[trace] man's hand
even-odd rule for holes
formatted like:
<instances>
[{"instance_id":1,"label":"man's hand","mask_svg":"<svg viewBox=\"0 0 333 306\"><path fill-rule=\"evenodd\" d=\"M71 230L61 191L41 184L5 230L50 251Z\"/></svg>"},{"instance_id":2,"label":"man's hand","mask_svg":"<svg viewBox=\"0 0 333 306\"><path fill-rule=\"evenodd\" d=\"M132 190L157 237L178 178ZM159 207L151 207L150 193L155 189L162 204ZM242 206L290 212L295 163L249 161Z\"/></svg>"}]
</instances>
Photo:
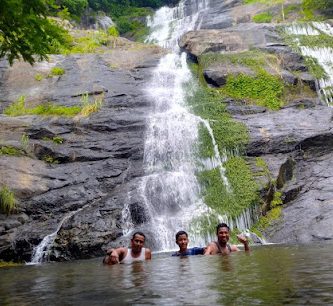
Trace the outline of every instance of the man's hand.
<instances>
[{"instance_id":1,"label":"man's hand","mask_svg":"<svg viewBox=\"0 0 333 306\"><path fill-rule=\"evenodd\" d=\"M119 263L119 257L118 253L114 250L115 251L111 251L113 252L109 255L110 257L111 264L115 264Z\"/></svg>"},{"instance_id":2,"label":"man's hand","mask_svg":"<svg viewBox=\"0 0 333 306\"><path fill-rule=\"evenodd\" d=\"M241 234L237 235L237 237L238 241L244 245L244 249L245 251L249 251L249 244L248 240L246 236L242 234Z\"/></svg>"}]
</instances>

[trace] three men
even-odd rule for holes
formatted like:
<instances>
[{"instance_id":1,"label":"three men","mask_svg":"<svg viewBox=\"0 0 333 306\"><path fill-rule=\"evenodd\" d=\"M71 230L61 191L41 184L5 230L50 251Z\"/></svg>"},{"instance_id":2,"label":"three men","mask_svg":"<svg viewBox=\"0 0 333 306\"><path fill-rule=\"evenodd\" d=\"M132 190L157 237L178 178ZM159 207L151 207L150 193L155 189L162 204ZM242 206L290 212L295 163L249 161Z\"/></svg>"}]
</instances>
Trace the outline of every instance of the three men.
<instances>
[{"instance_id":1,"label":"three men","mask_svg":"<svg viewBox=\"0 0 333 306\"><path fill-rule=\"evenodd\" d=\"M131 263L136 261L151 260L151 250L148 248L144 248L145 239L145 235L141 232L135 232L132 237L131 242L131 248L119 247L121 248L111 249L107 250L107 254L103 260L103 263L111 265L119 263Z\"/></svg>"},{"instance_id":2,"label":"three men","mask_svg":"<svg viewBox=\"0 0 333 306\"><path fill-rule=\"evenodd\" d=\"M184 231L177 232L176 237L176 242L179 247L179 251L175 252L172 256L205 255L213 255L217 254L226 255L232 252L240 251L236 245L230 245L228 242L230 238L230 229L228 225L224 223L218 224L216 229L217 241L212 242L205 248L193 247L195 248L187 248L189 240L188 239L188 234ZM111 249L107 250L107 254L103 260L103 263L111 265L119 263L131 263L135 261L151 260L151 250L147 248L144 248L145 236L142 232L135 232L131 240L131 248L119 247L121 248ZM238 235L237 237L240 243L244 244L244 251L249 251L250 250L247 238L243 235Z\"/></svg>"}]
</instances>

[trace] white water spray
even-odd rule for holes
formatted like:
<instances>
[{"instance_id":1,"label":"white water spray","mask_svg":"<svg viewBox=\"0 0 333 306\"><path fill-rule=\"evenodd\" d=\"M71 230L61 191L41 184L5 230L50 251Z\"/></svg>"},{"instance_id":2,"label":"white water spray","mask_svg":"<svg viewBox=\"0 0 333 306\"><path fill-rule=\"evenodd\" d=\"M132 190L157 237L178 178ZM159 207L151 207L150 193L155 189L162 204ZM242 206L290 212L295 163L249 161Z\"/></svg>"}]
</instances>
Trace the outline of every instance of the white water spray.
<instances>
[{"instance_id":1,"label":"white water spray","mask_svg":"<svg viewBox=\"0 0 333 306\"><path fill-rule=\"evenodd\" d=\"M138 189L140 196L148 221L143 225L153 232L156 239L154 249L163 250L175 249L174 236L178 230L187 230L191 232L191 245L204 245L213 238L209 232L202 232L202 223L209 224L213 221L209 218L213 216L215 226L215 221L228 222L243 230L252 224L247 220L249 215L246 211L236 220L230 221L226 215L219 215L205 204L201 196L200 184L197 180L198 162L196 158L196 150L199 139L198 129L201 124L205 126L212 140L214 155L209 161L199 161L207 169L218 168L226 190L231 190L222 164L226 161L226 154L221 157L209 122L189 112L186 103L187 94L184 87L192 81L192 75L187 65L185 53L180 53L177 40L185 33L199 28L205 11L208 7L208 0L186 1L194 11L185 13L185 1L181 1L177 7L173 8L164 7L157 11L154 17L147 20L152 32L145 42L154 42L165 48L169 48L171 52L162 58L154 71L146 91L149 98L153 104L153 110L147 120L147 128L144 152L144 166L145 174ZM124 209L126 228L131 223L129 219L129 209L127 205Z\"/></svg>"},{"instance_id":2,"label":"white water spray","mask_svg":"<svg viewBox=\"0 0 333 306\"><path fill-rule=\"evenodd\" d=\"M314 47L302 46L300 41L297 36L300 35L309 35L314 36L322 34L323 35L333 36L333 27L328 24L319 22L311 22L313 23L295 24L291 25L286 28L286 32L291 35L295 35L295 42L297 43L299 48L302 55L311 57L317 60L318 64L324 69L326 76L318 80L319 89L319 93L323 101L325 101L328 106L333 107L333 48L329 47L322 47L318 46Z\"/></svg>"},{"instance_id":3,"label":"white water spray","mask_svg":"<svg viewBox=\"0 0 333 306\"><path fill-rule=\"evenodd\" d=\"M75 211L73 211L65 215L58 225L57 229L52 233L44 237L42 241L37 245L33 251L33 252L30 264L38 264L49 260L50 250L58 233L62 226L64 222L71 218L74 215L85 208L88 205L86 205L81 208Z\"/></svg>"}]
</instances>

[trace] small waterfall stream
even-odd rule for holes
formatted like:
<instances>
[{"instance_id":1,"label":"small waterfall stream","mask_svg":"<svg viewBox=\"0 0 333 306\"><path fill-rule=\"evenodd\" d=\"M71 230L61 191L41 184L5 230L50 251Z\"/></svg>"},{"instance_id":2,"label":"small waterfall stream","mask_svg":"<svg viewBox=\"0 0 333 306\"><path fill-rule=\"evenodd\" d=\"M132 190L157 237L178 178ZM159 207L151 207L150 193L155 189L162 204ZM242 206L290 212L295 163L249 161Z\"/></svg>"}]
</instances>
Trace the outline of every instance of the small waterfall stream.
<instances>
[{"instance_id":1,"label":"small waterfall stream","mask_svg":"<svg viewBox=\"0 0 333 306\"><path fill-rule=\"evenodd\" d=\"M317 60L318 64L324 69L326 75L318 80L319 90L319 94L324 102L325 101L328 106L333 107L333 48L325 46L304 46L298 37L303 35L310 36L329 35L327 36L333 37L333 28L329 24L318 22L311 22L313 23L294 24L290 26L286 27L287 34L294 36L295 41L302 55L311 57Z\"/></svg>"}]
</instances>

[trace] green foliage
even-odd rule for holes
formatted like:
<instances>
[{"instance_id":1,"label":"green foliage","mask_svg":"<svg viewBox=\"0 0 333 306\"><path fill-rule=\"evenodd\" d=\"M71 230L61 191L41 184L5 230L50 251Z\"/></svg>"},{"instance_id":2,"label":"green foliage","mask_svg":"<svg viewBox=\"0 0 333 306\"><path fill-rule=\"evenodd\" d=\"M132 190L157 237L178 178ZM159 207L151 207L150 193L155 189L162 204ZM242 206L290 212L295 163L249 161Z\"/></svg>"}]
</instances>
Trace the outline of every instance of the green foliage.
<instances>
[{"instance_id":1,"label":"green foliage","mask_svg":"<svg viewBox=\"0 0 333 306\"><path fill-rule=\"evenodd\" d=\"M219 169L215 168L215 169L203 171L198 174L199 180L203 187L203 194L205 201L205 203L216 211L221 214L226 214L232 218L236 217L243 212L243 210L257 203L258 199L258 187L254 180L250 170L243 158L239 157L231 157L225 164L226 172L231 188L232 192L228 192L221 179Z\"/></svg>"},{"instance_id":2,"label":"green foliage","mask_svg":"<svg viewBox=\"0 0 333 306\"><path fill-rule=\"evenodd\" d=\"M41 81L43 79L43 75L39 73L37 73L34 77L36 81Z\"/></svg>"},{"instance_id":3,"label":"green foliage","mask_svg":"<svg viewBox=\"0 0 333 306\"><path fill-rule=\"evenodd\" d=\"M273 76L264 71L262 71L255 77L243 74L240 74L236 76L230 74L227 78L227 82L222 91L227 95L234 98L248 100L249 102L253 102L258 105L266 107L270 109L275 110L279 109L284 104L281 99L283 92L284 87L282 80L275 76Z\"/></svg>"},{"instance_id":4,"label":"green foliage","mask_svg":"<svg viewBox=\"0 0 333 306\"><path fill-rule=\"evenodd\" d=\"M276 191L273 196L273 201L272 199L270 206L271 204L271 208L274 208L283 204L283 202L281 198L282 194L281 192L277 191Z\"/></svg>"},{"instance_id":5,"label":"green foliage","mask_svg":"<svg viewBox=\"0 0 333 306\"><path fill-rule=\"evenodd\" d=\"M32 1L16 0L0 0L0 58L6 56L11 65L15 59L22 59L32 64L37 60L43 60L47 59L47 55L52 53L55 45L63 45L67 44L66 35L66 31L58 26L55 22L46 18L53 0L36 0Z\"/></svg>"},{"instance_id":6,"label":"green foliage","mask_svg":"<svg viewBox=\"0 0 333 306\"><path fill-rule=\"evenodd\" d=\"M333 37L323 33L319 35L296 35L296 36L299 40L300 45L305 46L307 46L312 48L319 47L326 47L333 48Z\"/></svg>"},{"instance_id":7,"label":"green foliage","mask_svg":"<svg viewBox=\"0 0 333 306\"><path fill-rule=\"evenodd\" d=\"M81 111L81 107L77 106L67 107L65 106L55 105L51 103L44 103L35 107L31 108L27 108L25 105L25 97L21 96L17 101L10 105L4 110L4 114L11 116L33 115L56 116L75 116Z\"/></svg>"},{"instance_id":8,"label":"green foliage","mask_svg":"<svg viewBox=\"0 0 333 306\"><path fill-rule=\"evenodd\" d=\"M0 260L0 268L4 268L13 267L24 265L20 263L15 263L11 261L9 262L7 262Z\"/></svg>"},{"instance_id":9,"label":"green foliage","mask_svg":"<svg viewBox=\"0 0 333 306\"><path fill-rule=\"evenodd\" d=\"M57 3L61 9L67 9L69 13L75 16L81 16L88 5L88 0L57 0Z\"/></svg>"},{"instance_id":10,"label":"green foliage","mask_svg":"<svg viewBox=\"0 0 333 306\"><path fill-rule=\"evenodd\" d=\"M331 0L303 0L302 3L302 7L305 21L306 20L312 20L316 19L315 14L316 11L322 14L327 18L332 18L333 16L333 1Z\"/></svg>"},{"instance_id":11,"label":"green foliage","mask_svg":"<svg viewBox=\"0 0 333 306\"><path fill-rule=\"evenodd\" d=\"M260 157L256 157L256 167L260 169L260 171L258 172L256 172L256 176L265 176L271 179L271 175L267 164L264 159Z\"/></svg>"},{"instance_id":12,"label":"green foliage","mask_svg":"<svg viewBox=\"0 0 333 306\"><path fill-rule=\"evenodd\" d=\"M108 35L115 37L118 37L119 35L119 33L116 27L114 26L110 27L109 27L107 31Z\"/></svg>"},{"instance_id":13,"label":"green foliage","mask_svg":"<svg viewBox=\"0 0 333 306\"><path fill-rule=\"evenodd\" d=\"M56 76L60 76L64 74L65 72L65 70L63 68L59 67L53 67L50 72L48 76L51 77Z\"/></svg>"},{"instance_id":14,"label":"green foliage","mask_svg":"<svg viewBox=\"0 0 333 306\"><path fill-rule=\"evenodd\" d=\"M23 149L27 152L28 150L30 140L28 135L24 133L23 133L21 137L21 145Z\"/></svg>"},{"instance_id":15,"label":"green foliage","mask_svg":"<svg viewBox=\"0 0 333 306\"><path fill-rule=\"evenodd\" d=\"M65 141L64 140L62 137L58 136L54 136L52 139L53 142L57 144L61 144Z\"/></svg>"},{"instance_id":16,"label":"green foliage","mask_svg":"<svg viewBox=\"0 0 333 306\"><path fill-rule=\"evenodd\" d=\"M85 117L90 115L92 113L96 112L101 108L103 101L103 96L101 96L95 99L94 102L90 102L88 93L87 93L83 95L81 101L82 105L82 109L81 110L80 115Z\"/></svg>"},{"instance_id":17,"label":"green foliage","mask_svg":"<svg viewBox=\"0 0 333 306\"><path fill-rule=\"evenodd\" d=\"M221 154L226 150L230 152L244 149L248 142L248 135L246 126L232 119L230 115L226 111L223 101L224 96L217 90L208 88L198 84L194 89L188 89L192 93L187 98L187 102L191 107L194 113L205 119L209 120L210 125L217 143L219 150ZM212 147L208 145L210 137L207 131L205 132L205 128L202 126L199 131L200 135L199 150L201 156L206 157L212 156L213 152Z\"/></svg>"},{"instance_id":18,"label":"green foliage","mask_svg":"<svg viewBox=\"0 0 333 306\"><path fill-rule=\"evenodd\" d=\"M7 186L3 186L0 190L0 210L2 213L9 214L13 213L16 209L17 208L14 194Z\"/></svg>"},{"instance_id":19,"label":"green foliage","mask_svg":"<svg viewBox=\"0 0 333 306\"><path fill-rule=\"evenodd\" d=\"M313 77L314 76L317 79L324 79L328 78L328 76L326 72L323 68L318 62L318 60L314 58L309 56L305 56L304 59L306 65L309 69L309 71Z\"/></svg>"},{"instance_id":20,"label":"green foliage","mask_svg":"<svg viewBox=\"0 0 333 306\"><path fill-rule=\"evenodd\" d=\"M265 12L258 14L254 16L253 16L252 20L257 23L270 23L272 21L273 15L269 12Z\"/></svg>"},{"instance_id":21,"label":"green foliage","mask_svg":"<svg viewBox=\"0 0 333 306\"><path fill-rule=\"evenodd\" d=\"M58 160L53 157L49 155L46 155L42 157L42 160L49 164L58 164L59 162Z\"/></svg>"},{"instance_id":22,"label":"green foliage","mask_svg":"<svg viewBox=\"0 0 333 306\"><path fill-rule=\"evenodd\" d=\"M0 155L4 155L19 156L23 155L23 154L22 150L16 148L12 146L0 146Z\"/></svg>"},{"instance_id":23,"label":"green foliage","mask_svg":"<svg viewBox=\"0 0 333 306\"><path fill-rule=\"evenodd\" d=\"M259 221L251 228L251 231L258 233L260 233L263 231L275 221L280 218L282 213L282 209L281 206L279 206L272 209L264 216L260 217Z\"/></svg>"}]
</instances>

